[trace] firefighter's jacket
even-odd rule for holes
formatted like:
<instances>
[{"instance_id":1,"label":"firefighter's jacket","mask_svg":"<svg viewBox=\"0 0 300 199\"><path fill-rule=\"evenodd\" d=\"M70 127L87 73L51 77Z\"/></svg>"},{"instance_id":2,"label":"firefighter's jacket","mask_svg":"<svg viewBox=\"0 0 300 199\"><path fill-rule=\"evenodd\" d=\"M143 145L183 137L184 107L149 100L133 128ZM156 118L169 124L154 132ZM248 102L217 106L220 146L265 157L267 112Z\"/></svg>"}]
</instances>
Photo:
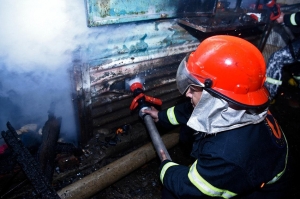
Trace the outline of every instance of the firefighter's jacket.
<instances>
[{"instance_id":1,"label":"firefighter's jacket","mask_svg":"<svg viewBox=\"0 0 300 199\"><path fill-rule=\"evenodd\" d=\"M287 143L283 134L272 115L268 114L265 120L257 124L252 124L215 134L207 134L199 132L195 135L195 139L191 155L197 160L189 167L181 165L168 160L163 161L160 168L160 177L164 186L172 192L179 198L207 198L211 197L222 198L253 198L257 199L264 198L281 198L286 187L283 185L287 174L286 169L288 153ZM167 111L159 111L159 119L160 123L179 124L185 124L191 114L189 106L184 104L169 108Z\"/></svg>"}]
</instances>

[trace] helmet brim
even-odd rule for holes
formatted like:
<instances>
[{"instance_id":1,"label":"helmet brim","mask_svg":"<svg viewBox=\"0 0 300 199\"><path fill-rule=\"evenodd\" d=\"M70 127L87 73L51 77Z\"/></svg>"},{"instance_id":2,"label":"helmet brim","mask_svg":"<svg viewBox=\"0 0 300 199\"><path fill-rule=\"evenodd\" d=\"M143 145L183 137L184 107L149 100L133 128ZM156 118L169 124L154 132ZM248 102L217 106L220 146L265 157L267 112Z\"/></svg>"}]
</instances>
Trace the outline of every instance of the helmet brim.
<instances>
[{"instance_id":1,"label":"helmet brim","mask_svg":"<svg viewBox=\"0 0 300 199\"><path fill-rule=\"evenodd\" d=\"M247 95L241 94L237 94L232 92L221 90L220 92L218 88L210 89L212 88L203 88L210 92L222 98L227 101L246 109L261 109L265 108L269 105L270 101L268 89L264 86L262 88L256 91L247 93Z\"/></svg>"}]
</instances>

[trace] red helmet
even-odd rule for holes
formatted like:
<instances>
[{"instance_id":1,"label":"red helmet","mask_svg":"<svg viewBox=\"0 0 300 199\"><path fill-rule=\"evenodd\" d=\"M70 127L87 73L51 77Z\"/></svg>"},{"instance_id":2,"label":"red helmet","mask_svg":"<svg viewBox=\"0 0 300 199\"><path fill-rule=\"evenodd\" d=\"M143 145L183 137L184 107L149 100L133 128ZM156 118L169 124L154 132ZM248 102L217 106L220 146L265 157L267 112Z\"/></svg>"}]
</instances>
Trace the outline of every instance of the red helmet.
<instances>
[{"instance_id":1,"label":"red helmet","mask_svg":"<svg viewBox=\"0 0 300 199\"><path fill-rule=\"evenodd\" d=\"M184 92L189 84L196 84L201 86L224 99L239 105L249 107L263 107L269 104L269 93L264 86L266 69L264 58L260 51L251 43L243 39L237 37L225 35L219 35L210 37L201 42L196 51L191 53L187 59L187 64L184 59L177 72L178 88L180 92ZM182 86L183 79L187 80L188 76L188 80ZM182 75L187 72L187 75Z\"/></svg>"}]
</instances>

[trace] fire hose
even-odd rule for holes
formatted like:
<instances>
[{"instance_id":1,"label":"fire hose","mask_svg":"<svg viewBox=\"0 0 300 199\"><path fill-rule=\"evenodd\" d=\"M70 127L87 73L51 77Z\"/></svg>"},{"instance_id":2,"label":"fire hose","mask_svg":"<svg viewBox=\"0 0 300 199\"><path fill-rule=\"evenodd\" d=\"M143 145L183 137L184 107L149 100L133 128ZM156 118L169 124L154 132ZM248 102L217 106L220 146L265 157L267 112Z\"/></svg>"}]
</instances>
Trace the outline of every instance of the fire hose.
<instances>
[{"instance_id":1,"label":"fire hose","mask_svg":"<svg viewBox=\"0 0 300 199\"><path fill-rule=\"evenodd\" d=\"M151 116L150 115L143 112L144 109L150 109L150 104L161 105L162 103L163 102L159 99L145 95L144 93L143 86L139 80L135 78L130 86L130 89L133 93L134 97L135 97L131 104L130 109L130 110L134 111L137 107L139 110L139 115L143 120L146 126L150 136L155 149L161 161L163 158L161 152L162 151L164 152L167 158L167 159L171 160L171 158L162 140L154 122Z\"/></svg>"},{"instance_id":2,"label":"fire hose","mask_svg":"<svg viewBox=\"0 0 300 199\"><path fill-rule=\"evenodd\" d=\"M171 160L171 158L164 144L156 127L154 122L153 121L152 117L148 114L146 114L142 113L142 110L140 110L140 117L142 117L146 125L147 129L149 133L153 144L156 151L157 152L160 159L161 160L163 159L160 152L161 150L164 151L165 155L166 155L167 159Z\"/></svg>"}]
</instances>

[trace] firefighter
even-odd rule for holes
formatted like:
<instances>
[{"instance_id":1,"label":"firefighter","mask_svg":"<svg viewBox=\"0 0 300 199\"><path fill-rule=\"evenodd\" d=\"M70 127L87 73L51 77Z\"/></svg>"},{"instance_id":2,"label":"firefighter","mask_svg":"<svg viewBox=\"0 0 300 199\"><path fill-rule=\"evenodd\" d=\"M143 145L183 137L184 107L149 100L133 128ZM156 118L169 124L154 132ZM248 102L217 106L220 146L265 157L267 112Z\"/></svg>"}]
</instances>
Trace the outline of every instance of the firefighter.
<instances>
[{"instance_id":1,"label":"firefighter","mask_svg":"<svg viewBox=\"0 0 300 199\"><path fill-rule=\"evenodd\" d=\"M190 167L178 164L167 159L163 151L160 152L163 158L160 168L160 179L164 186L163 198L208 198L212 197L223 198L248 198L263 199L270 198L275 199L284 197L287 184L287 178L288 148L285 136L268 109L270 99L268 91L264 86L266 68L264 58L258 49L246 40L237 37L225 35L211 36L200 43L196 50L183 59L178 69L176 78L178 90L189 98L193 108L191 113L185 104L181 104L166 110L158 111L153 107L143 112L150 114L155 122L176 125L181 124L186 125L194 130L194 140L191 156L195 158L195 162Z\"/></svg>"},{"instance_id":2,"label":"firefighter","mask_svg":"<svg viewBox=\"0 0 300 199\"><path fill-rule=\"evenodd\" d=\"M273 99L276 97L279 88L282 84L287 83L287 85L293 86L295 87L299 86L300 76L300 69L292 68L293 72L292 71L292 76L287 72L283 72L284 66L290 65L294 65L298 63L300 59L300 37L292 41L286 46L273 53L270 57L267 64L267 77L265 86L269 89L270 95ZM300 22L300 12L287 13L281 12L279 17L276 20L277 23L282 24L290 28L299 28Z\"/></svg>"},{"instance_id":3,"label":"firefighter","mask_svg":"<svg viewBox=\"0 0 300 199\"><path fill-rule=\"evenodd\" d=\"M293 65L299 65L300 57L300 38L297 38L290 42L284 47L273 53L270 57L267 64L267 71L266 73L267 77L265 85L268 89L270 93L270 96L274 99L278 93L279 87L284 84L294 87L299 87L300 75L300 67L295 67L293 68L288 66ZM287 14L281 12L280 17L275 20L279 23L283 24L290 28L299 28L300 22L300 12L298 12ZM286 68L290 69L293 71L286 70L288 71L284 72L284 66L287 66Z\"/></svg>"},{"instance_id":4,"label":"firefighter","mask_svg":"<svg viewBox=\"0 0 300 199\"><path fill-rule=\"evenodd\" d=\"M272 98L275 98L278 93L278 90L280 86L286 83L288 85L295 87L299 86L298 85L297 81L299 81L300 79L300 70L299 66L300 56L300 38L297 38L286 46L273 53L268 60L266 73L267 77L265 84L265 85L268 89ZM292 78L290 73L284 73L283 70L284 66L287 66L287 68L291 68L290 65L293 65L291 64L298 65L298 67L294 68L292 74Z\"/></svg>"}]
</instances>

